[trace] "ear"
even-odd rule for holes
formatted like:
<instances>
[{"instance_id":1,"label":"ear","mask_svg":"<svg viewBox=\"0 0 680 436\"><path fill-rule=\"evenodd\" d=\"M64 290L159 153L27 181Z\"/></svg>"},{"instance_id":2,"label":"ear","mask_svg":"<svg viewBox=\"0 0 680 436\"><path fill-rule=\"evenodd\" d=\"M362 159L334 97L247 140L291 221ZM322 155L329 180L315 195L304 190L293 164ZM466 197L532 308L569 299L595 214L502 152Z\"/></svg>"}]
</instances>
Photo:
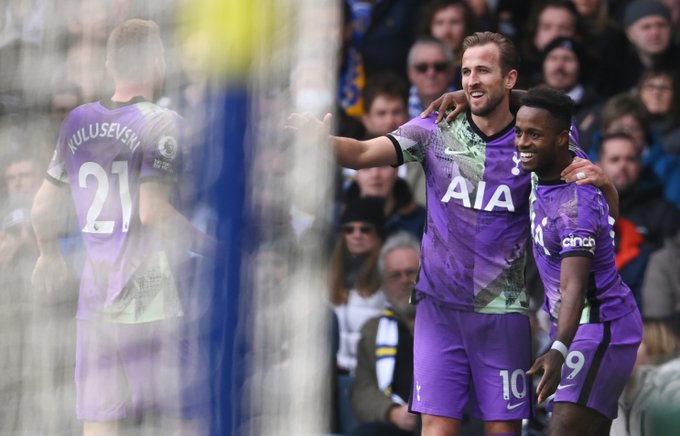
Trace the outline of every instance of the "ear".
<instances>
[{"instance_id":1,"label":"ear","mask_svg":"<svg viewBox=\"0 0 680 436\"><path fill-rule=\"evenodd\" d=\"M567 147L569 143L569 130L564 130L558 134L557 142L558 146L563 147Z\"/></svg>"},{"instance_id":2,"label":"ear","mask_svg":"<svg viewBox=\"0 0 680 436\"><path fill-rule=\"evenodd\" d=\"M513 69L508 72L508 73L505 78L504 81L505 88L509 90L513 88L516 84L518 75L518 71L514 69Z\"/></svg>"}]
</instances>

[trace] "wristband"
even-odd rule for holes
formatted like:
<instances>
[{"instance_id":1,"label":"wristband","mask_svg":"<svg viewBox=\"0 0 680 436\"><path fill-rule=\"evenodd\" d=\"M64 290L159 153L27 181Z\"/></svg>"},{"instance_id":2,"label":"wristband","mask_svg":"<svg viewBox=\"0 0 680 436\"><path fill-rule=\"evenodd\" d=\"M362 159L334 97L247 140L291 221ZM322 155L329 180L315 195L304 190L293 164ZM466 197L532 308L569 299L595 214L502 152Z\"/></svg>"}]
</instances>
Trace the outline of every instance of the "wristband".
<instances>
[{"instance_id":1,"label":"wristband","mask_svg":"<svg viewBox=\"0 0 680 436\"><path fill-rule=\"evenodd\" d=\"M566 345L560 341L559 340L555 340L552 345L551 349L557 350L563 357L566 361L567 352L568 354L568 349Z\"/></svg>"}]
</instances>

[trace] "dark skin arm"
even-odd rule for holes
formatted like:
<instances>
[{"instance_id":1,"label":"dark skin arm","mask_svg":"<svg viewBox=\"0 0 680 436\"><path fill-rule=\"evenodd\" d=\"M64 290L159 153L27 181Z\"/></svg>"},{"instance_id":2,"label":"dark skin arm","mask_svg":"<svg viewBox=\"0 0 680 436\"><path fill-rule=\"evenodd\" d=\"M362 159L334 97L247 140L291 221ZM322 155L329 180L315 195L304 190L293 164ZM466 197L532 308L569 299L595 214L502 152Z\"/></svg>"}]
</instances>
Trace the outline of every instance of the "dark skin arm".
<instances>
[{"instance_id":1,"label":"dark skin arm","mask_svg":"<svg viewBox=\"0 0 680 436\"><path fill-rule=\"evenodd\" d=\"M558 318L557 332L555 339L569 347L579 327L579 322L584 304L591 264L591 259L587 257L574 256L564 258L561 263L560 279L561 303ZM538 398L536 402L541 403L554 393L560 381L562 364L566 361L559 351L551 349L537 359L526 374L532 376L538 373L543 373L536 390Z\"/></svg>"}]
</instances>

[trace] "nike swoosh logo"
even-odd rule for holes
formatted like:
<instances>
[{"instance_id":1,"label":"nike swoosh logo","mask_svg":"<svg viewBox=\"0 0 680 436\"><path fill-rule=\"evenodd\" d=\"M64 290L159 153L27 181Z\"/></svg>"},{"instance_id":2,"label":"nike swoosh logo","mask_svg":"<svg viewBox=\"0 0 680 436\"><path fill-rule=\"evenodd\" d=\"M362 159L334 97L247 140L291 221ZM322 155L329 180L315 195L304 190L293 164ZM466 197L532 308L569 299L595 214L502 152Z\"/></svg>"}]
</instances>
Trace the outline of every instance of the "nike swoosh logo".
<instances>
[{"instance_id":1,"label":"nike swoosh logo","mask_svg":"<svg viewBox=\"0 0 680 436\"><path fill-rule=\"evenodd\" d=\"M511 404L507 404L507 410L512 410L518 407L523 405L524 403L525 402L521 402L513 405Z\"/></svg>"},{"instance_id":2,"label":"nike swoosh logo","mask_svg":"<svg viewBox=\"0 0 680 436\"><path fill-rule=\"evenodd\" d=\"M466 155L470 153L466 150L459 150L461 151L451 149L451 148L446 147L444 150L444 153L448 155Z\"/></svg>"},{"instance_id":3,"label":"nike swoosh logo","mask_svg":"<svg viewBox=\"0 0 680 436\"><path fill-rule=\"evenodd\" d=\"M575 385L575 383L573 384L563 385L559 385L557 386L557 390L561 390Z\"/></svg>"}]
</instances>

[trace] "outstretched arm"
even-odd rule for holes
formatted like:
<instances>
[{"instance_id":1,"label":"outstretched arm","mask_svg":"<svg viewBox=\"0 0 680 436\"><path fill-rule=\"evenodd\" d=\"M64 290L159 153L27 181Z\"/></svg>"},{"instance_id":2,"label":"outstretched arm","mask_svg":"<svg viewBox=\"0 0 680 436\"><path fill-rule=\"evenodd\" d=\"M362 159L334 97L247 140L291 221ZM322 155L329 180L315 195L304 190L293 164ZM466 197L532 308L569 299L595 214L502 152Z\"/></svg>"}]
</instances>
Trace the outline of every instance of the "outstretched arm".
<instances>
[{"instance_id":1,"label":"outstretched arm","mask_svg":"<svg viewBox=\"0 0 680 436\"><path fill-rule=\"evenodd\" d=\"M330 142L339 164L344 167L356 169L399 164L395 146L391 140L384 136L379 137L365 141L361 141L351 138L330 135L331 114L326 114L322 121L310 113L294 113L289 118L289 123L286 127L300 135L304 135L302 138L315 144Z\"/></svg>"},{"instance_id":2,"label":"outstretched arm","mask_svg":"<svg viewBox=\"0 0 680 436\"><path fill-rule=\"evenodd\" d=\"M559 311L557 330L554 344L558 342L562 343L568 350L578 329L582 310L583 309L591 263L590 257L575 256L562 258L560 276L561 304ZM555 392L561 377L561 369L566 357L556 348L552 348L536 360L527 374L532 375L542 371L543 374L536 390L539 404Z\"/></svg>"}]
</instances>

